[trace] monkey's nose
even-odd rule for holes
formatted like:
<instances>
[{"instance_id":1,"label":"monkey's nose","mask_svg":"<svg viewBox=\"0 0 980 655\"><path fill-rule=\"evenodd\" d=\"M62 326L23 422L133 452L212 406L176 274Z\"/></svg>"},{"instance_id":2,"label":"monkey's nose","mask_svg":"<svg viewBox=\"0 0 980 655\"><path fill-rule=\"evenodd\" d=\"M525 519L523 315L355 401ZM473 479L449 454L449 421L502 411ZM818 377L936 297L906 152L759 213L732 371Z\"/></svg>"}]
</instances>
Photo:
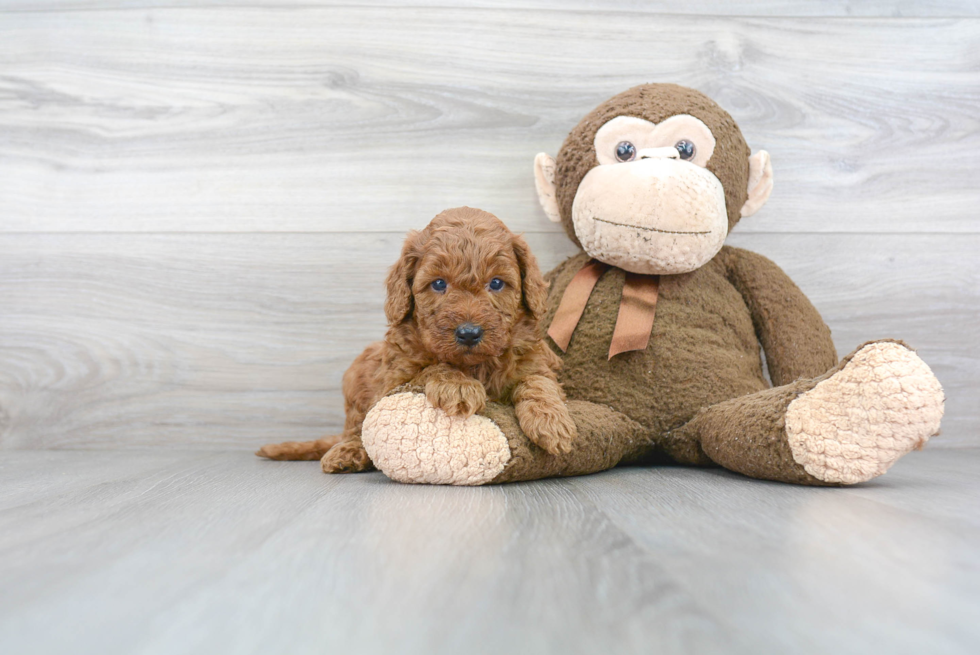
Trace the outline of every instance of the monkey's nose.
<instances>
[{"instance_id":1,"label":"monkey's nose","mask_svg":"<svg viewBox=\"0 0 980 655\"><path fill-rule=\"evenodd\" d=\"M455 338L458 343L465 346L470 347L477 345L482 339L484 331L482 327L469 323L465 323L458 326L455 330Z\"/></svg>"},{"instance_id":2,"label":"monkey's nose","mask_svg":"<svg viewBox=\"0 0 980 655\"><path fill-rule=\"evenodd\" d=\"M638 159L664 158L679 158L678 150L674 147L662 147L658 148L652 148L642 149L638 151L637 156Z\"/></svg>"}]
</instances>

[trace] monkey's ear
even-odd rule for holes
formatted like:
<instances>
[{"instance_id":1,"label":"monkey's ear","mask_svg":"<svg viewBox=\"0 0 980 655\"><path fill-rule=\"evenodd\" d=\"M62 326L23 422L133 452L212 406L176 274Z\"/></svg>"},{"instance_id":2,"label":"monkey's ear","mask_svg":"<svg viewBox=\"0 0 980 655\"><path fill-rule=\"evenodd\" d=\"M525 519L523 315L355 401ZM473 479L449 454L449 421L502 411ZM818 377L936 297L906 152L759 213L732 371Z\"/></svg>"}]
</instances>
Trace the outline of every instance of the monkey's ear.
<instances>
[{"instance_id":1,"label":"monkey's ear","mask_svg":"<svg viewBox=\"0 0 980 655\"><path fill-rule=\"evenodd\" d=\"M419 232L414 231L409 233L402 250L401 257L391 268L386 279L387 295L384 306L385 315L390 326L394 326L404 321L412 311L413 306L412 281L417 269L419 259L417 245L422 236Z\"/></svg>"},{"instance_id":2,"label":"monkey's ear","mask_svg":"<svg viewBox=\"0 0 980 655\"><path fill-rule=\"evenodd\" d=\"M513 240L513 247L520 268L522 283L522 294L524 303L534 319L539 319L544 315L546 308L548 289L536 260L529 247L522 237L516 235Z\"/></svg>"},{"instance_id":3,"label":"monkey's ear","mask_svg":"<svg viewBox=\"0 0 980 655\"><path fill-rule=\"evenodd\" d=\"M545 153L539 153L535 158L534 162L535 184L539 201L545 213L551 222L560 223L561 219L555 192L555 160L549 155Z\"/></svg>"},{"instance_id":4,"label":"monkey's ear","mask_svg":"<svg viewBox=\"0 0 980 655\"><path fill-rule=\"evenodd\" d=\"M749 157L748 193L747 198L741 209L741 216L746 217L755 213L764 205L772 191L773 185L773 172L769 155L766 151L761 150Z\"/></svg>"}]
</instances>

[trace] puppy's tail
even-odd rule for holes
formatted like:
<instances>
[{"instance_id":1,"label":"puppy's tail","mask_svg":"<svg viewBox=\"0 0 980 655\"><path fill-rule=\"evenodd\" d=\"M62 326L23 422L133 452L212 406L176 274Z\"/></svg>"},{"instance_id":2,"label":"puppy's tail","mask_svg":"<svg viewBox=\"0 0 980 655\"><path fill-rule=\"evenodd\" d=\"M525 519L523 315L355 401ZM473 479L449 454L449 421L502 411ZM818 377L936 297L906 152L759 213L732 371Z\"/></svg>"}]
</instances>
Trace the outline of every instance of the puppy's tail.
<instances>
[{"instance_id":1,"label":"puppy's tail","mask_svg":"<svg viewBox=\"0 0 980 655\"><path fill-rule=\"evenodd\" d=\"M326 452L342 439L341 434L312 441L302 442L286 442L275 444L267 444L260 448L255 454L261 457L277 460L308 461L321 459Z\"/></svg>"}]
</instances>

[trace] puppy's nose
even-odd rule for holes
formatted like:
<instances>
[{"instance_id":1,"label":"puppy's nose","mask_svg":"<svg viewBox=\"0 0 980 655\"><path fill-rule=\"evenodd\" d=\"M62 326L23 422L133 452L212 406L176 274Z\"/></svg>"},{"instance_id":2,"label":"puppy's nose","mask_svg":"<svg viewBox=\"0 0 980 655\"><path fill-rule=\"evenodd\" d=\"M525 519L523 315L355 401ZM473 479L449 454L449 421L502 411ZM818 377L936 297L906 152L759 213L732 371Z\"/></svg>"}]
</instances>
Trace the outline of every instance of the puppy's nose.
<instances>
[{"instance_id":1,"label":"puppy's nose","mask_svg":"<svg viewBox=\"0 0 980 655\"><path fill-rule=\"evenodd\" d=\"M469 347L477 345L481 341L484 332L482 327L469 323L465 323L458 326L455 331L455 336L457 343Z\"/></svg>"}]
</instances>

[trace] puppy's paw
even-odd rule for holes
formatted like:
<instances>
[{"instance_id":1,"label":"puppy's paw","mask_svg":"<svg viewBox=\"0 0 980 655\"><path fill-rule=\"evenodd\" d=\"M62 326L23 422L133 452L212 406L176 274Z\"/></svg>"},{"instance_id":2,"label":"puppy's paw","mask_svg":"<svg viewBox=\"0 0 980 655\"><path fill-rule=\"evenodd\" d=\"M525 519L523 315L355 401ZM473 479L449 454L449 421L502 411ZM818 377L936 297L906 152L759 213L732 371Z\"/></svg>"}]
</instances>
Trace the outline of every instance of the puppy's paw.
<instances>
[{"instance_id":1,"label":"puppy's paw","mask_svg":"<svg viewBox=\"0 0 980 655\"><path fill-rule=\"evenodd\" d=\"M345 441L335 445L321 458L321 466L324 473L353 473L373 470L374 466L369 456L360 441Z\"/></svg>"},{"instance_id":2,"label":"puppy's paw","mask_svg":"<svg viewBox=\"0 0 980 655\"><path fill-rule=\"evenodd\" d=\"M480 411L485 407L487 400L486 389L477 381L472 379L456 380L441 380L435 379L427 382L425 386L426 397L433 406L444 411L449 415L467 418Z\"/></svg>"},{"instance_id":3,"label":"puppy's paw","mask_svg":"<svg viewBox=\"0 0 980 655\"><path fill-rule=\"evenodd\" d=\"M541 400L526 400L518 403L514 408L521 428L529 439L552 455L571 453L573 443L577 436L577 429L564 403L556 399L547 401Z\"/></svg>"}]
</instances>

